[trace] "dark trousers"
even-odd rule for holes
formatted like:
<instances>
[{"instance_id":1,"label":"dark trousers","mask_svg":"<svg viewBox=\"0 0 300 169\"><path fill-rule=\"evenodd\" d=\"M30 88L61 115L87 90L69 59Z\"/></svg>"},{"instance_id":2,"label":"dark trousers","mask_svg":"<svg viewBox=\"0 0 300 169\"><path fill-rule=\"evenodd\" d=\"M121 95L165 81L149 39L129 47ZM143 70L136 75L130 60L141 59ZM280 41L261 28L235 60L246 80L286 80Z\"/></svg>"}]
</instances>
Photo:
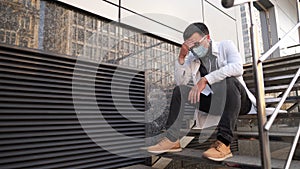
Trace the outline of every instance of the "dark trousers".
<instances>
[{"instance_id":1,"label":"dark trousers","mask_svg":"<svg viewBox=\"0 0 300 169\"><path fill-rule=\"evenodd\" d=\"M233 132L235 125L237 119L239 115L245 115L250 111L251 107L251 102L247 95L246 91L239 81L235 77L230 77L220 82L212 85L211 87L214 93L207 96L201 94L200 103L196 104L191 104L188 100L188 95L191 89L191 87L183 85L175 87L173 91L168 119L166 124L167 132L166 137L172 141L176 141L179 137L180 128L184 113L184 108L186 103L187 103L204 112L221 115L221 117L218 126L218 130L217 137L222 139L220 141L231 143L233 136Z\"/></svg>"}]
</instances>

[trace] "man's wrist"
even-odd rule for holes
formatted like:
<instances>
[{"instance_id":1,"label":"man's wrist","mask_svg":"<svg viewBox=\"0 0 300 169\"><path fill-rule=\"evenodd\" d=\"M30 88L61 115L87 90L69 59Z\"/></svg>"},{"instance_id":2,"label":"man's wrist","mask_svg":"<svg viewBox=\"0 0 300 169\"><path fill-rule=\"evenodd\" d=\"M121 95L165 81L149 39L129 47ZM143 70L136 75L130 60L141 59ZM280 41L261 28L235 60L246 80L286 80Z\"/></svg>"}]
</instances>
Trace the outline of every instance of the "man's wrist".
<instances>
[{"instance_id":1,"label":"man's wrist","mask_svg":"<svg viewBox=\"0 0 300 169\"><path fill-rule=\"evenodd\" d=\"M188 54L189 48L186 44L182 44L179 55L178 61L182 66L184 64L186 55Z\"/></svg>"},{"instance_id":2,"label":"man's wrist","mask_svg":"<svg viewBox=\"0 0 300 169\"><path fill-rule=\"evenodd\" d=\"M185 62L185 58L183 58L179 57L178 60L179 64L183 65Z\"/></svg>"},{"instance_id":3,"label":"man's wrist","mask_svg":"<svg viewBox=\"0 0 300 169\"><path fill-rule=\"evenodd\" d=\"M202 77L201 80L206 84L208 84L208 80L204 77Z\"/></svg>"},{"instance_id":4,"label":"man's wrist","mask_svg":"<svg viewBox=\"0 0 300 169\"><path fill-rule=\"evenodd\" d=\"M205 81L205 84L211 85L209 80L207 80L209 79L205 77L208 75L205 76L200 79L204 79L202 80Z\"/></svg>"}]
</instances>

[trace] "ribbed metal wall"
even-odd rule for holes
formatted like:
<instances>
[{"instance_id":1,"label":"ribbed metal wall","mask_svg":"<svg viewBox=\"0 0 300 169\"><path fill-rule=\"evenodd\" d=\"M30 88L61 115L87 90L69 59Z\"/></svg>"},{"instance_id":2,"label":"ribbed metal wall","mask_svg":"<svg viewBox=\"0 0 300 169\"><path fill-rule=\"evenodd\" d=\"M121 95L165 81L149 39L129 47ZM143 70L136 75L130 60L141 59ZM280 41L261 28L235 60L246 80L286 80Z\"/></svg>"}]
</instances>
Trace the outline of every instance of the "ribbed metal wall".
<instances>
[{"instance_id":1,"label":"ribbed metal wall","mask_svg":"<svg viewBox=\"0 0 300 169\"><path fill-rule=\"evenodd\" d=\"M105 150L95 143L82 128L75 110L72 94L72 81L76 60L66 56L42 53L37 51L2 45L0 44L0 163L0 169L17 168L111 168L116 168L144 162L146 158L129 158L113 154ZM105 138L105 144L121 151L123 155L137 153L137 149L144 145L143 138L145 133L144 116L144 88L145 84L143 71L121 68L112 65L100 64L82 60L77 66L79 67L78 76L81 84L79 89L82 101L76 102L88 112L82 116L90 129L99 137ZM89 96L90 89L87 84L91 84L90 77L94 75L91 70L96 67L97 72L95 78L95 93L98 110L89 107L93 96ZM112 128L131 139L121 139L107 129ZM119 99L113 99L111 89L112 83L118 83L113 92ZM99 109L103 118L98 117ZM125 117L130 117L135 120L130 120ZM115 105L119 105L118 112ZM122 114L118 113L122 108Z\"/></svg>"}]
</instances>

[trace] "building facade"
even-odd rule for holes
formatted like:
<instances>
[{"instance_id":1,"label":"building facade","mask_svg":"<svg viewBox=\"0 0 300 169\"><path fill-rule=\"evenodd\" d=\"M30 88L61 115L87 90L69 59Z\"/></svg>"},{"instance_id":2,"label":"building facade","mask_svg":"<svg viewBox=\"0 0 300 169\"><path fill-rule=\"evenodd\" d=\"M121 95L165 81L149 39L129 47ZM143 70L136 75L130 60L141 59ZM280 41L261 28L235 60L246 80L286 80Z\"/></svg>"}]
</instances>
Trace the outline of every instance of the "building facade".
<instances>
[{"instance_id":1,"label":"building facade","mask_svg":"<svg viewBox=\"0 0 300 169\"><path fill-rule=\"evenodd\" d=\"M81 59L96 63L104 63L141 70L145 72L145 82L146 108L145 117L147 136L158 135L164 127L169 111L170 96L174 87L174 63L177 59L180 47L183 42L182 33L189 24L195 22L203 22L208 25L213 40L218 41L225 39L231 40L235 43L246 63L252 62L249 28L249 15L247 5L226 9L221 6L220 0L190 0L186 1L156 0L144 0L140 1L134 0L59 0L55 1L39 0L0 0L0 43L25 48L35 49L47 53L53 53L68 57ZM256 4L255 21L259 27L260 43L260 49L261 53L265 52L281 38L299 21L299 1L295 0L263 0ZM299 33L295 31L284 45L271 57L276 57L297 52L299 41ZM191 107L187 114L192 115L194 111Z\"/></svg>"},{"instance_id":2,"label":"building facade","mask_svg":"<svg viewBox=\"0 0 300 169\"><path fill-rule=\"evenodd\" d=\"M22 1L14 0L12 1L0 1L1 14L0 21L1 19L0 32L0 43L4 43L23 47L32 48L38 48L38 32L40 16L40 1L30 1L32 0Z\"/></svg>"}]
</instances>

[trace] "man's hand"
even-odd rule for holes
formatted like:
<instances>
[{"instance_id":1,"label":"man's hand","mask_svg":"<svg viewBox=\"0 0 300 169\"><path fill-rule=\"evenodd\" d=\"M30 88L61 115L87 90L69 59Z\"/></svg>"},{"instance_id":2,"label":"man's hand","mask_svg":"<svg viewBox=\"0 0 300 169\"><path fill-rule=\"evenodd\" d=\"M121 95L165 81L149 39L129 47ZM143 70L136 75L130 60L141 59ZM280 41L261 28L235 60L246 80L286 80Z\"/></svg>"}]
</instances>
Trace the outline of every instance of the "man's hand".
<instances>
[{"instance_id":1,"label":"man's hand","mask_svg":"<svg viewBox=\"0 0 300 169\"><path fill-rule=\"evenodd\" d=\"M200 102L200 97L201 93L205 87L208 82L206 78L204 77L202 77L200 81L193 87L189 93L188 100L189 101L193 104L198 103L196 102Z\"/></svg>"},{"instance_id":2,"label":"man's hand","mask_svg":"<svg viewBox=\"0 0 300 169\"><path fill-rule=\"evenodd\" d=\"M194 46L194 44L196 41L192 39L189 39L185 41L182 45L180 51L178 60L180 64L184 64L184 60L186 56L187 55L190 48Z\"/></svg>"}]
</instances>

